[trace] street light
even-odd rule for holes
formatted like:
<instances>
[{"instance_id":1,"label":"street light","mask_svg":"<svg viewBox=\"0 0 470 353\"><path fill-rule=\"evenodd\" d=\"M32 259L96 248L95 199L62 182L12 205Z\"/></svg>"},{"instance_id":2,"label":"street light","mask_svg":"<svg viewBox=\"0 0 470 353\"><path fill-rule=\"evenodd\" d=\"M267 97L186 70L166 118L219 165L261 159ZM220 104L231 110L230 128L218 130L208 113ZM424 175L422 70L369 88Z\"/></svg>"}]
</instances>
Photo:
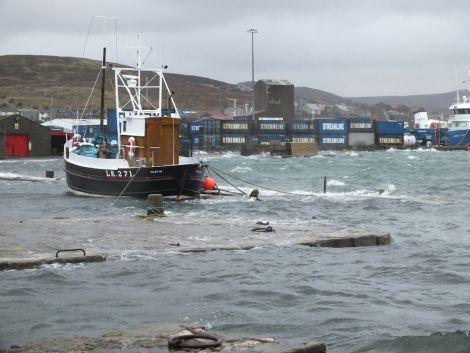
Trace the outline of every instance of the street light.
<instances>
[{"instance_id":1,"label":"street light","mask_svg":"<svg viewBox=\"0 0 470 353\"><path fill-rule=\"evenodd\" d=\"M51 128L52 113L53 99L53 94L54 94L53 90L51 90L51 94L50 107L50 111L49 124L49 128Z\"/></svg>"},{"instance_id":2,"label":"street light","mask_svg":"<svg viewBox=\"0 0 470 353\"><path fill-rule=\"evenodd\" d=\"M252 120L255 121L255 103L254 84L254 34L259 32L258 31L258 30L254 28L252 28L247 31L249 33L251 33L252 45Z\"/></svg>"}]
</instances>

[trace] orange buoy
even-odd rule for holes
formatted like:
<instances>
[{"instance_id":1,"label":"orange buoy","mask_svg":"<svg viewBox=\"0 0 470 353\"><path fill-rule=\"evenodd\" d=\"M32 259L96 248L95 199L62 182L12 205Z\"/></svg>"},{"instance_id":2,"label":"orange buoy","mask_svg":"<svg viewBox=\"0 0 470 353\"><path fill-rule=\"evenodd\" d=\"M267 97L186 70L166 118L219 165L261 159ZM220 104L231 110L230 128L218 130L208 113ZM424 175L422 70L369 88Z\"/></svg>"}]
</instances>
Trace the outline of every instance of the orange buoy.
<instances>
[{"instance_id":1,"label":"orange buoy","mask_svg":"<svg viewBox=\"0 0 470 353\"><path fill-rule=\"evenodd\" d=\"M215 180L211 177L206 177L203 181L202 185L203 189L208 190L214 190L214 189L216 185Z\"/></svg>"}]
</instances>

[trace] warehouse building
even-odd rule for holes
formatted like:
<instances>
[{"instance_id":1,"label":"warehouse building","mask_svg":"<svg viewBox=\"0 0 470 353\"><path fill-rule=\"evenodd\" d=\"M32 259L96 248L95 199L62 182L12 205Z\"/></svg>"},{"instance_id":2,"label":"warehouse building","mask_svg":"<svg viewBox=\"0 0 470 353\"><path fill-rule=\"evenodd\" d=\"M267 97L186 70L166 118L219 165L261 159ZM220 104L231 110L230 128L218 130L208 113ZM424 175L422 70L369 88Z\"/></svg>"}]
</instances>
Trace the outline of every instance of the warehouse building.
<instances>
[{"instance_id":1,"label":"warehouse building","mask_svg":"<svg viewBox=\"0 0 470 353\"><path fill-rule=\"evenodd\" d=\"M0 134L2 135L0 138L0 157L8 158L13 157L30 157L50 155L51 153L51 139L49 129L23 116L16 114L4 117L0 117Z\"/></svg>"}]
</instances>

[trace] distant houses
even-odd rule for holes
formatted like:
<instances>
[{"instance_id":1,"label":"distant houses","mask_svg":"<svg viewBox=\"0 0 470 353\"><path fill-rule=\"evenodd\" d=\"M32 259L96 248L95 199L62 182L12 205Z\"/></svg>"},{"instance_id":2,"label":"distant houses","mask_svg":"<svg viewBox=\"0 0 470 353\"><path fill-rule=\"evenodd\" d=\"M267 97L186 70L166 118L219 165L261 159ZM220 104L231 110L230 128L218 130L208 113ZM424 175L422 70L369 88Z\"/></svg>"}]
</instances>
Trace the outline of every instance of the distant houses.
<instances>
[{"instance_id":1,"label":"distant houses","mask_svg":"<svg viewBox=\"0 0 470 353\"><path fill-rule=\"evenodd\" d=\"M316 123L312 120L335 117L360 117L377 120L388 120L392 117L397 120L404 121L407 114L403 109L396 111L383 104L369 107L364 104L355 104L337 97L329 98L296 98L294 85L287 80L281 79L263 79L257 81L254 87L254 108L250 100L239 101L226 98L234 104L219 108L217 112L209 112L199 111L191 107L180 109L182 120L180 125L181 144L186 143L191 146L219 146L225 144L239 145L245 143L265 144L274 141L279 143L290 139L295 142L302 141L310 143L315 140L314 132ZM0 111L0 150L0 157L8 157L31 156L41 154L60 154L66 139L77 133L83 136L91 137L98 131L96 119L98 115L91 110L83 111L66 108L52 107L48 110L28 109L17 109L13 111ZM239 89L252 91L251 83L239 84ZM11 119L17 119L21 129L12 128ZM48 149L39 146L37 141L48 141ZM77 118L87 122L78 124ZM377 118L378 110L382 115ZM376 111L368 109L376 107ZM15 145L11 148L12 140Z\"/></svg>"}]
</instances>

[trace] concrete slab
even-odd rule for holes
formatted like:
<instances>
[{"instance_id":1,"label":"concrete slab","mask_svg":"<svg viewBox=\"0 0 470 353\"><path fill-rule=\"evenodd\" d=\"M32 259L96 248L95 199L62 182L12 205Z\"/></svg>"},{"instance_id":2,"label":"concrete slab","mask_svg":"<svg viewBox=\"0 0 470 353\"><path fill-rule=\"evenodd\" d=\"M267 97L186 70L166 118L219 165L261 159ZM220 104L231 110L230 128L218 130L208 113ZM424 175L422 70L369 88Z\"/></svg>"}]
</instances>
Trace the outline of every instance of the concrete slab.
<instances>
[{"instance_id":1,"label":"concrete slab","mask_svg":"<svg viewBox=\"0 0 470 353\"><path fill-rule=\"evenodd\" d=\"M79 352L102 353L125 353L138 352L169 353L168 341L170 337L186 335L196 332L206 333L204 329L197 327L188 327L178 324L168 324L162 323L121 330L110 331L100 336L94 337L75 336L69 337L51 337L46 339L33 341L19 346L13 346L8 349L0 349L0 353L34 353L41 352L46 353L51 352L58 353ZM214 351L226 353L233 352L272 353L326 353L326 345L320 342L312 342L296 346L288 345L271 338L244 337L229 335L215 332L206 332L218 337L222 340L222 345L214 350L206 349L207 352ZM198 338L197 342L204 342Z\"/></svg>"},{"instance_id":2,"label":"concrete slab","mask_svg":"<svg viewBox=\"0 0 470 353\"><path fill-rule=\"evenodd\" d=\"M340 229L336 227L320 225L280 225L273 223L269 224L231 224L227 222L197 223L176 223L165 218L146 218L132 217L122 218L110 217L96 218L27 219L19 221L0 221L0 262L6 267L5 263L17 261L36 261L48 263L54 257L57 250L80 248L86 250L87 255L96 256L81 259L85 261L102 261L108 255L112 256L132 252L160 251L165 252L199 252L249 250L257 247L302 245L314 247L352 247L385 245L391 242L390 233L360 229ZM70 261L79 260L74 256Z\"/></svg>"}]
</instances>

